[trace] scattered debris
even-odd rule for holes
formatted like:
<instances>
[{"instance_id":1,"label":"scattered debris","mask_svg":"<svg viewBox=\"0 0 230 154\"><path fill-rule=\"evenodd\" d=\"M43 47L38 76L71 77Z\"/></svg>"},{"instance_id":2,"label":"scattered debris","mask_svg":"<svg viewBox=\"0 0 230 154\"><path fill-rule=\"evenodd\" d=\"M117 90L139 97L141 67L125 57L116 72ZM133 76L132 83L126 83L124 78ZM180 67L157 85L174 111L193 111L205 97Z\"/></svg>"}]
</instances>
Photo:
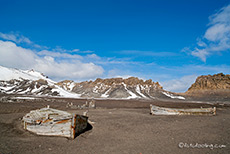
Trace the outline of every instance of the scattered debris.
<instances>
[{"instance_id":1,"label":"scattered debris","mask_svg":"<svg viewBox=\"0 0 230 154\"><path fill-rule=\"evenodd\" d=\"M84 114L82 115L87 116L88 114L88 110L82 113Z\"/></svg>"},{"instance_id":2,"label":"scattered debris","mask_svg":"<svg viewBox=\"0 0 230 154\"><path fill-rule=\"evenodd\" d=\"M200 108L186 109L182 109L168 108L160 107L150 104L150 114L155 115L216 115L216 107L210 108Z\"/></svg>"},{"instance_id":3,"label":"scattered debris","mask_svg":"<svg viewBox=\"0 0 230 154\"><path fill-rule=\"evenodd\" d=\"M71 102L72 103L67 103L66 108L77 109L95 109L96 107L96 102L93 98L91 101L87 100L85 104L81 105L75 105Z\"/></svg>"},{"instance_id":4,"label":"scattered debris","mask_svg":"<svg viewBox=\"0 0 230 154\"><path fill-rule=\"evenodd\" d=\"M26 114L23 118L24 125L24 129L25 129L39 135L57 136L61 136L70 138L74 139L76 135L78 135L86 130L88 123L88 117L81 115L73 114L63 111L55 109L53 109L48 106L47 107L35 110L30 111L30 113Z\"/></svg>"}]
</instances>

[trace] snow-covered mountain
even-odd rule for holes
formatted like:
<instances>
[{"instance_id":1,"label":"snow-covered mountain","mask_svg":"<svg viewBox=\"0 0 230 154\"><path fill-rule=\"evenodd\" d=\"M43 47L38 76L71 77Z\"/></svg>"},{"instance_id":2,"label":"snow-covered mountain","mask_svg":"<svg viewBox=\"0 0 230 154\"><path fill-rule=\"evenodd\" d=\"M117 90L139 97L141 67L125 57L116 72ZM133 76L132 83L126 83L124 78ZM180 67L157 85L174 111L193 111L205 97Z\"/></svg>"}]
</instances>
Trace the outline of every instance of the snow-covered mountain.
<instances>
[{"instance_id":1,"label":"snow-covered mountain","mask_svg":"<svg viewBox=\"0 0 230 154\"><path fill-rule=\"evenodd\" d=\"M8 81L13 79L20 80L24 79L31 80L37 80L41 79L48 80L51 82L53 82L52 80L48 79L49 78L41 73L37 72L33 70L27 70L25 71L17 69L2 67L4 66L0 66L0 80Z\"/></svg>"},{"instance_id":2,"label":"snow-covered mountain","mask_svg":"<svg viewBox=\"0 0 230 154\"><path fill-rule=\"evenodd\" d=\"M37 95L56 96L69 97L73 97L78 98L80 95L65 90L57 85L55 81L53 81L46 76L41 73L31 70L25 71L17 69L8 68L0 66L0 91L1 93L12 94L20 94Z\"/></svg>"},{"instance_id":3,"label":"snow-covered mountain","mask_svg":"<svg viewBox=\"0 0 230 154\"><path fill-rule=\"evenodd\" d=\"M66 80L58 83L58 85L69 91L74 92L78 94L81 94L81 97L85 97L104 98L108 98L129 99L157 99L161 98L178 99L185 99L184 97L180 96L178 96L170 92L163 90L162 86L157 82L153 82L152 80L148 80L144 81L140 79L133 77L132 77L125 79L121 78L101 79L99 78L94 81L87 81L79 83L75 83L72 81Z\"/></svg>"},{"instance_id":4,"label":"snow-covered mountain","mask_svg":"<svg viewBox=\"0 0 230 154\"><path fill-rule=\"evenodd\" d=\"M27 71L16 69L8 68L0 66L0 93L11 94L35 95L42 96L57 96L79 98L101 98L132 99L157 99L161 98L176 99L184 99L184 97L175 95L176 94L163 90L162 86L158 82L154 82L151 80L146 80L146 81L133 77L125 79L121 78L101 79L99 78L94 81L88 81L77 83L73 81L67 80L57 83L53 81L43 74L32 70Z\"/></svg>"}]
</instances>

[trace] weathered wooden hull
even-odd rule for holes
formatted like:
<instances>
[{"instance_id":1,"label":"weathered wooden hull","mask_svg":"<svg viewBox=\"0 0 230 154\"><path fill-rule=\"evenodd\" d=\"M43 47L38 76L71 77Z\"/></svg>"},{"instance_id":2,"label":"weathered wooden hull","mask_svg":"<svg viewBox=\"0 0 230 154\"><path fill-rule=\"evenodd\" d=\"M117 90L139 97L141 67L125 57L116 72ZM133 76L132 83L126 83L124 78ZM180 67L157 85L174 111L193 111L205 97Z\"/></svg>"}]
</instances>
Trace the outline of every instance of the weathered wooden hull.
<instances>
[{"instance_id":1,"label":"weathered wooden hull","mask_svg":"<svg viewBox=\"0 0 230 154\"><path fill-rule=\"evenodd\" d=\"M216 115L216 107L212 108L200 108L186 109L182 109L168 108L160 107L153 105L150 104L150 114L155 115Z\"/></svg>"},{"instance_id":2,"label":"weathered wooden hull","mask_svg":"<svg viewBox=\"0 0 230 154\"><path fill-rule=\"evenodd\" d=\"M24 127L24 129L39 135L56 136L60 136L64 137L73 138L74 139L76 135L82 132L87 128L88 122L87 123L88 117L80 115L75 114L71 114L67 112L59 110L54 109L47 107L48 108L43 108L39 110L34 110L27 114L23 117Z\"/></svg>"}]
</instances>

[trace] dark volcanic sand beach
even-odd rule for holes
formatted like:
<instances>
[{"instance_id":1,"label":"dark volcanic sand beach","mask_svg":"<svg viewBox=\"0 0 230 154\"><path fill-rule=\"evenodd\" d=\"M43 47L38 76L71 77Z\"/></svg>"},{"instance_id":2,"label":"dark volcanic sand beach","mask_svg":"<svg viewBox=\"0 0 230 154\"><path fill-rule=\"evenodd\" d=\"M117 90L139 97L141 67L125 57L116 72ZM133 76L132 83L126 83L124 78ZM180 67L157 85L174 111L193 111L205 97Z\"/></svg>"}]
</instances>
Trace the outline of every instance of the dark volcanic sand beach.
<instances>
[{"instance_id":1,"label":"dark volcanic sand beach","mask_svg":"<svg viewBox=\"0 0 230 154\"><path fill-rule=\"evenodd\" d=\"M78 136L73 140L61 137L57 137L39 136L24 130L21 122L21 118L32 109L36 109L44 107L49 104L51 107L64 110L71 112L81 113L86 110L78 110L68 109L65 107L67 102L72 102L75 104L83 104L86 100L76 99L46 99L30 100L7 103L0 102L0 154L25 154L30 153L47 154L45 153L54 154L81 154L85 153L92 154L107 154L116 153L121 154L125 153L130 154L152 154L154 153L161 154L200 153L213 153L230 154L230 109L228 105L223 106L217 105L217 116L154 116L149 114L149 104L153 104L168 107L188 108L195 107L209 107L210 105L200 103L178 102L131 100L96 100L97 109L91 109L88 114L91 124L93 128ZM179 145L183 146L186 144L193 144L189 147L184 147L180 148ZM226 147L211 148L215 144ZM197 147L206 143L209 147Z\"/></svg>"}]
</instances>

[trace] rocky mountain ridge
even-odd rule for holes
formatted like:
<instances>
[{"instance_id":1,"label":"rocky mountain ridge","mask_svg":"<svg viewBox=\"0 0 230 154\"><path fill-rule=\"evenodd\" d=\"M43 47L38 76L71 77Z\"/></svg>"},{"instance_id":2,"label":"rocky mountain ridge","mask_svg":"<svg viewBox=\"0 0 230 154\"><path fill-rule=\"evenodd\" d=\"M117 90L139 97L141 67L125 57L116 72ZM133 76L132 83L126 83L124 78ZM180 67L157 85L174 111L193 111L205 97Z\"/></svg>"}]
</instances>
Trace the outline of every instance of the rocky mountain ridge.
<instances>
[{"instance_id":1,"label":"rocky mountain ridge","mask_svg":"<svg viewBox=\"0 0 230 154\"><path fill-rule=\"evenodd\" d=\"M27 71L20 70L3 67L1 65L0 70L0 93L7 94L13 94L41 96L59 96L63 97L84 98L94 98L117 99L171 99L185 99L181 96L178 96L174 93L163 90L162 86L158 82L154 82L151 80L145 80L139 79L135 77L131 77L126 79L121 78L101 79L99 78L94 81L87 81L76 83L73 81L67 80L57 83L51 80L47 77L40 73L33 70Z\"/></svg>"},{"instance_id":2,"label":"rocky mountain ridge","mask_svg":"<svg viewBox=\"0 0 230 154\"><path fill-rule=\"evenodd\" d=\"M224 75L223 73L219 73L219 74L199 76L196 80L191 86L183 95L187 97L192 97L193 100L199 100L218 101L229 101L230 99L230 75Z\"/></svg>"},{"instance_id":3,"label":"rocky mountain ridge","mask_svg":"<svg viewBox=\"0 0 230 154\"><path fill-rule=\"evenodd\" d=\"M58 83L49 79L49 78L41 73L37 72L33 70L26 71L15 69L8 68L0 66L0 93L5 94L13 94L41 96L56 96L78 98L92 98L115 99L182 99L180 100L188 99L192 99L200 97L206 97L210 98L213 96L218 97L225 98L225 100L230 98L230 75L224 75L223 73L212 75L199 76L194 84L193 83L187 92L179 94L170 92L163 89L163 88L158 82L154 82L150 79L151 80L143 80L136 77L122 78L117 78L103 79L99 78L94 81L86 81L78 83L70 80L66 80Z\"/></svg>"},{"instance_id":4,"label":"rocky mountain ridge","mask_svg":"<svg viewBox=\"0 0 230 154\"><path fill-rule=\"evenodd\" d=\"M58 85L65 89L71 90L73 92L79 94L83 97L108 98L128 98L126 99L135 98L153 98L157 96L158 97L161 95L165 96L162 92L164 91L161 85L157 82L156 83L151 80L146 80L146 81L139 79L135 77L131 77L126 79L120 78L101 79L99 78L94 81L86 81L78 83L73 83L75 82L67 80L65 81L59 82Z\"/></svg>"},{"instance_id":5,"label":"rocky mountain ridge","mask_svg":"<svg viewBox=\"0 0 230 154\"><path fill-rule=\"evenodd\" d=\"M204 75L200 76L196 79L195 84L194 82L188 90L187 93L195 92L197 91L214 90L212 91L221 90L230 90L230 75L225 75L222 73L218 73L220 74L208 75Z\"/></svg>"}]
</instances>

